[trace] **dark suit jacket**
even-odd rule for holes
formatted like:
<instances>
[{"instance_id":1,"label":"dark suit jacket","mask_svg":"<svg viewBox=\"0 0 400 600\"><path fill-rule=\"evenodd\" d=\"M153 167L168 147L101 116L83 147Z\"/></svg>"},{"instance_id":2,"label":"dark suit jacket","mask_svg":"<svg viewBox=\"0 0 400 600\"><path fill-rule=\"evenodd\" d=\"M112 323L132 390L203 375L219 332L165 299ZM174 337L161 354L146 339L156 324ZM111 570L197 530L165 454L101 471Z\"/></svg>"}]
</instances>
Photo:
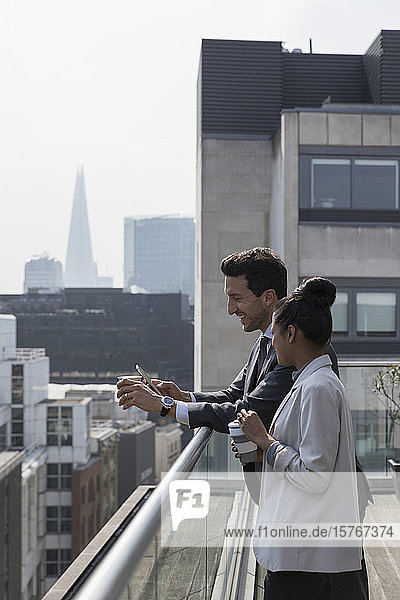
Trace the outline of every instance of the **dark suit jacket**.
<instances>
[{"instance_id":1,"label":"dark suit jacket","mask_svg":"<svg viewBox=\"0 0 400 600\"><path fill-rule=\"evenodd\" d=\"M225 390L214 392L195 392L196 403L188 404L189 420L189 427L194 428L206 425L219 432L229 433L228 423L236 419L236 413L243 409L256 411L268 430L277 408L292 386L293 382L292 375L295 369L294 367L283 367L278 364L275 349L271 348L265 360L259 376L256 380L259 339L253 346L246 364L229 387ZM326 350L331 358L334 370L338 375L336 355L331 345Z\"/></svg>"}]
</instances>

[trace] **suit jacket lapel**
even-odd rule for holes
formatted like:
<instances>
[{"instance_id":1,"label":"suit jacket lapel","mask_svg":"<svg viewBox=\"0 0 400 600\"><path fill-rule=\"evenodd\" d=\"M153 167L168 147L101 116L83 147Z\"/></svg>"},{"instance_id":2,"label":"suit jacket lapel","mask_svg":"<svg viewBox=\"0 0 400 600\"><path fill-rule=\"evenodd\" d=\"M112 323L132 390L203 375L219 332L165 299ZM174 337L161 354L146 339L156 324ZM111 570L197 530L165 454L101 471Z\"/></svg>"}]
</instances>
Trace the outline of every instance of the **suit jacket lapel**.
<instances>
[{"instance_id":1,"label":"suit jacket lapel","mask_svg":"<svg viewBox=\"0 0 400 600\"><path fill-rule=\"evenodd\" d=\"M263 378L264 378L265 374L269 372L275 366L276 354L273 347L271 342L270 341L265 361L263 366L258 376L257 381L257 386Z\"/></svg>"},{"instance_id":2,"label":"suit jacket lapel","mask_svg":"<svg viewBox=\"0 0 400 600\"><path fill-rule=\"evenodd\" d=\"M257 381L257 363L259 347L260 340L259 342L259 338L255 343L249 358L248 366L246 376L244 394L248 394L256 387Z\"/></svg>"}]
</instances>

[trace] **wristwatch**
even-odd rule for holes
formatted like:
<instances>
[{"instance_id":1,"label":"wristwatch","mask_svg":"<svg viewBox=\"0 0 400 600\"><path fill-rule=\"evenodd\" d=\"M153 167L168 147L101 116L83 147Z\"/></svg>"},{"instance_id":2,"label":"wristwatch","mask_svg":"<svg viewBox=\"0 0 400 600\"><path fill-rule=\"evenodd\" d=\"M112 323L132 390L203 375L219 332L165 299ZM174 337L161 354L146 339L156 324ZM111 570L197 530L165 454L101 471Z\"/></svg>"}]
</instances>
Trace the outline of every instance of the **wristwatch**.
<instances>
[{"instance_id":1,"label":"wristwatch","mask_svg":"<svg viewBox=\"0 0 400 600\"><path fill-rule=\"evenodd\" d=\"M175 401L170 397L169 396L165 396L161 398L161 402L162 406L160 413L160 416L165 417L168 413L171 408L175 405Z\"/></svg>"}]
</instances>

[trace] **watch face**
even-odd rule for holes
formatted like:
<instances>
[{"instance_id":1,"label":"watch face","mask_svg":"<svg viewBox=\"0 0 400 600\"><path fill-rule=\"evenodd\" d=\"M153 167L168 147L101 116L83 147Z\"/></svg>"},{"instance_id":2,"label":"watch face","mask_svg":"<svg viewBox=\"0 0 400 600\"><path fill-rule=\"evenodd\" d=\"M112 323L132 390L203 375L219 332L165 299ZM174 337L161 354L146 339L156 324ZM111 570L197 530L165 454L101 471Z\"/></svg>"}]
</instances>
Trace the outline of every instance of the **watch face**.
<instances>
[{"instance_id":1,"label":"watch face","mask_svg":"<svg viewBox=\"0 0 400 600\"><path fill-rule=\"evenodd\" d=\"M160 416L164 417L168 414L169 410L173 407L175 403L173 399L170 397L166 396L161 398L161 403L162 407L160 412Z\"/></svg>"},{"instance_id":2,"label":"watch face","mask_svg":"<svg viewBox=\"0 0 400 600\"><path fill-rule=\"evenodd\" d=\"M161 402L164 407L169 409L173 407L174 405L174 400L170 397L166 396L162 398Z\"/></svg>"}]
</instances>

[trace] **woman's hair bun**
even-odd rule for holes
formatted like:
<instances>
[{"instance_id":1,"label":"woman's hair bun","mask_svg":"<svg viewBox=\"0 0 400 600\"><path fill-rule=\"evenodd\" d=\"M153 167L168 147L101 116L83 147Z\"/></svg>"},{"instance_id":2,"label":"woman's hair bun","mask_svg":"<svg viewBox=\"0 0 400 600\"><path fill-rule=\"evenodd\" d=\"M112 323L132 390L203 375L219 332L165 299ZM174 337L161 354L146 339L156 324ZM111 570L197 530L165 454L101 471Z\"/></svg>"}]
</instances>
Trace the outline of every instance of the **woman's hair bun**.
<instances>
[{"instance_id":1,"label":"woman's hair bun","mask_svg":"<svg viewBox=\"0 0 400 600\"><path fill-rule=\"evenodd\" d=\"M329 280L322 277L312 277L303 281L298 289L304 299L323 308L327 308L331 307L335 300L336 296L336 286Z\"/></svg>"}]
</instances>

